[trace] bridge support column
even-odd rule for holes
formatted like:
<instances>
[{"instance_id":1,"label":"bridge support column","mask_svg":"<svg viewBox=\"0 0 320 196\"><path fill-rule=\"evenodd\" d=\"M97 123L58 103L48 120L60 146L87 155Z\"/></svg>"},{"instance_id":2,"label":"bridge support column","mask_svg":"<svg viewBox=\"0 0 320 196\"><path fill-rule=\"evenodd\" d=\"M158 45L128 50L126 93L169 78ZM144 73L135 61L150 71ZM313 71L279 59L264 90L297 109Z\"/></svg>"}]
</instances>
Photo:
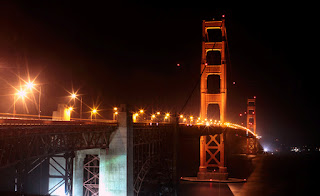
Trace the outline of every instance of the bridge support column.
<instances>
[{"instance_id":1,"label":"bridge support column","mask_svg":"<svg viewBox=\"0 0 320 196\"><path fill-rule=\"evenodd\" d=\"M104 155L104 152L100 152L100 176L99 183L102 185L99 185L99 195L118 196L133 195L133 153L132 128L131 124L132 118L127 116L127 111L124 105L122 105L119 110L118 119L119 127L116 131L112 133L108 151Z\"/></svg>"},{"instance_id":2,"label":"bridge support column","mask_svg":"<svg viewBox=\"0 0 320 196\"><path fill-rule=\"evenodd\" d=\"M74 163L73 170L74 168L73 175L73 195L76 196L82 196L83 194L83 185L84 163L84 159L86 155L87 154L82 153L81 151L77 151L75 154Z\"/></svg>"}]
</instances>

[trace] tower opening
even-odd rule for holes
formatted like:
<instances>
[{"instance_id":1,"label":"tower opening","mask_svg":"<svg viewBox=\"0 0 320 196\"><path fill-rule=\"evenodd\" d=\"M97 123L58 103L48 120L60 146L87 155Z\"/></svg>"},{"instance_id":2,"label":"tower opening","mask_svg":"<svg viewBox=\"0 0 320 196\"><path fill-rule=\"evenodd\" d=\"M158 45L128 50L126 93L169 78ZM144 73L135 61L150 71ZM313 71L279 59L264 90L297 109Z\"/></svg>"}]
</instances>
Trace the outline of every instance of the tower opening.
<instances>
[{"instance_id":1,"label":"tower opening","mask_svg":"<svg viewBox=\"0 0 320 196\"><path fill-rule=\"evenodd\" d=\"M219 51L214 50L212 51L208 51L207 54L206 58L208 65L221 65L221 52Z\"/></svg>"},{"instance_id":2,"label":"tower opening","mask_svg":"<svg viewBox=\"0 0 320 196\"><path fill-rule=\"evenodd\" d=\"M249 101L248 104L248 106L255 106L255 102Z\"/></svg>"},{"instance_id":3,"label":"tower opening","mask_svg":"<svg viewBox=\"0 0 320 196\"><path fill-rule=\"evenodd\" d=\"M249 118L249 123L254 124L254 118Z\"/></svg>"},{"instance_id":4,"label":"tower opening","mask_svg":"<svg viewBox=\"0 0 320 196\"><path fill-rule=\"evenodd\" d=\"M208 41L211 42L221 42L222 40L222 34L221 29L207 29L208 37Z\"/></svg>"},{"instance_id":5,"label":"tower opening","mask_svg":"<svg viewBox=\"0 0 320 196\"><path fill-rule=\"evenodd\" d=\"M219 121L220 119L220 109L218 104L210 104L208 105L207 114L207 118L208 120L212 119L213 121L215 120Z\"/></svg>"},{"instance_id":6,"label":"tower opening","mask_svg":"<svg viewBox=\"0 0 320 196\"><path fill-rule=\"evenodd\" d=\"M219 94L220 92L220 76L218 75L209 75L207 78L207 93L210 94Z\"/></svg>"}]
</instances>

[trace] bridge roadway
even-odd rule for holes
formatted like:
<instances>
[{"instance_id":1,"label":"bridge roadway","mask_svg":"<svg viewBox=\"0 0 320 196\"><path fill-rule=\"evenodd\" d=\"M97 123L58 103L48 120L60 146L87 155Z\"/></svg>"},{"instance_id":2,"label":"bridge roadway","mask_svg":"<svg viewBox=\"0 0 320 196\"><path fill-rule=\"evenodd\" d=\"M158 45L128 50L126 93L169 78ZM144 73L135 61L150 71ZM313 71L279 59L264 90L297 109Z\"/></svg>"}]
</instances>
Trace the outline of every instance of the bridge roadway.
<instances>
[{"instance_id":1,"label":"bridge roadway","mask_svg":"<svg viewBox=\"0 0 320 196\"><path fill-rule=\"evenodd\" d=\"M85 121L59 121L15 119L0 119L0 168L2 168L15 164L21 160L24 160L32 158L37 158L43 156L48 156L61 153L79 150L95 148L107 148L109 144L110 134L119 126L116 121L95 122Z\"/></svg>"},{"instance_id":2,"label":"bridge roadway","mask_svg":"<svg viewBox=\"0 0 320 196\"><path fill-rule=\"evenodd\" d=\"M0 119L0 169L16 163L21 160L71 151L96 148L108 148L111 133L118 127L117 121L110 120L100 121L63 121L41 120L13 119ZM245 136L246 132L240 129L220 125L216 126L194 125L179 124L179 135L182 137L199 137L203 135L213 135L222 133L223 131L232 132ZM159 123L142 122L138 123L134 123L133 126L140 127L154 127L173 126L169 123ZM251 133L248 137L253 137Z\"/></svg>"},{"instance_id":3,"label":"bridge roadway","mask_svg":"<svg viewBox=\"0 0 320 196\"><path fill-rule=\"evenodd\" d=\"M213 126L199 125L192 125L173 123L165 123L161 122L157 123L147 122L132 123L131 116L126 113L119 112L119 121L79 121L81 120L69 121L35 120L19 119L0 119L0 168L4 168L13 165L15 165L22 161L43 157L47 157L63 153L74 152L80 152L87 149L109 149L109 156L100 150L100 167L104 167L104 170L110 170L113 164L119 165L119 163L107 163L110 157L124 153L127 160L121 162L127 169L127 176L132 176L132 181L128 180L132 185L131 191L129 191L131 185L125 184L126 192L134 192L136 196L138 195L143 183L144 178L148 172L150 165L155 163L155 160L160 160L162 152L167 148L171 153L175 142L171 143L178 137L199 137L203 135L211 135L220 134L226 131L233 132L246 137L255 137L252 133L248 132L245 128L237 127L230 123L222 124L217 124ZM77 180L77 174L79 169L73 167L74 173L73 178L75 178L73 183L74 195L78 194L82 195L81 191L77 193L76 190L80 190L79 183L82 187L82 179ZM75 166L79 165L79 159L83 155L76 153L75 162ZM107 180L109 174L102 174L103 169L100 169L100 178L104 177ZM99 190L99 193L111 193L106 187L105 190ZM132 162L132 173L128 172L129 162ZM114 195L125 193L123 191L113 191ZM130 128L132 131L132 145L130 144ZM102 188L104 180L100 179L100 183L99 188ZM121 152L117 152L119 148L123 148ZM106 164L101 166L104 159ZM72 191L70 187L66 192ZM132 146L132 151L128 149ZM116 175L111 171L111 175ZM171 139L171 142L166 142Z\"/></svg>"}]
</instances>

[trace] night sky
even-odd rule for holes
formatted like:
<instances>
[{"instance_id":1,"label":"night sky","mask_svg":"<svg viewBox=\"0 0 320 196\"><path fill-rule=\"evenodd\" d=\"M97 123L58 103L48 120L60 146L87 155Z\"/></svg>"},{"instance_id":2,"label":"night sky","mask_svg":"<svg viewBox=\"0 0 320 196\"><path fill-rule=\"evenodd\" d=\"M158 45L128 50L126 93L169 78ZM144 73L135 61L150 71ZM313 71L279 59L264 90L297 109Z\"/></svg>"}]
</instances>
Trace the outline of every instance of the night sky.
<instances>
[{"instance_id":1,"label":"night sky","mask_svg":"<svg viewBox=\"0 0 320 196\"><path fill-rule=\"evenodd\" d=\"M236 8L217 8L207 5L205 9L195 8L165 8L153 6L144 7L135 5L87 4L47 1L43 3L19 3L5 2L0 4L0 76L2 80L0 87L1 99L0 112L12 112L12 97L13 89L9 85L19 86L16 74L20 73L21 77L26 77L26 66L32 79L38 75L36 82L41 83L43 91L42 115L50 115L57 107L57 103L66 103L68 91L77 90L83 97L84 102L90 106L100 104L101 115L108 118L113 106L118 106L122 103L130 104L136 109L143 108L150 112L158 110L173 112L179 112L199 79L201 55L201 20L219 20L222 14L226 14L226 21L230 60L228 67L228 87L227 120L240 123L246 119L240 119L239 114L245 112L247 98L257 96L257 133L263 137L263 142L270 143L277 138L287 145L320 144L320 131L316 124L319 118L319 106L317 102L318 84L317 61L311 61L318 45L318 37L315 13L304 6L273 8L271 4L260 7L244 6ZM199 86L197 86L183 113L198 115L200 102ZM30 102L30 113L37 114Z\"/></svg>"}]
</instances>

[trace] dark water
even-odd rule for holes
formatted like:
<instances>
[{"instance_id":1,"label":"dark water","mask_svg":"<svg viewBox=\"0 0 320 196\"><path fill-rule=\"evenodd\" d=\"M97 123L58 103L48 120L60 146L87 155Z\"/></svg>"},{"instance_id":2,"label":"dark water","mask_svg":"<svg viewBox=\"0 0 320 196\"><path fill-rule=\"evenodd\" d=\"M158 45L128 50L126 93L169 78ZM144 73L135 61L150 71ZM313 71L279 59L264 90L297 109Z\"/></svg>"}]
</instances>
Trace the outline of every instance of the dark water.
<instances>
[{"instance_id":1,"label":"dark water","mask_svg":"<svg viewBox=\"0 0 320 196\"><path fill-rule=\"evenodd\" d=\"M319 191L320 185L320 154L299 154L294 153L290 154L282 154L276 155L258 156L250 160L253 170L249 175L246 183L231 183L227 184L217 183L199 183L181 182L179 186L179 195L184 195L188 196L193 195L219 195L223 196L236 195L246 196L289 195L320 195ZM229 169L233 172L229 173L234 177L246 175L245 169L249 169L244 167L242 171L236 171L242 168L240 163L235 167Z\"/></svg>"}]
</instances>

